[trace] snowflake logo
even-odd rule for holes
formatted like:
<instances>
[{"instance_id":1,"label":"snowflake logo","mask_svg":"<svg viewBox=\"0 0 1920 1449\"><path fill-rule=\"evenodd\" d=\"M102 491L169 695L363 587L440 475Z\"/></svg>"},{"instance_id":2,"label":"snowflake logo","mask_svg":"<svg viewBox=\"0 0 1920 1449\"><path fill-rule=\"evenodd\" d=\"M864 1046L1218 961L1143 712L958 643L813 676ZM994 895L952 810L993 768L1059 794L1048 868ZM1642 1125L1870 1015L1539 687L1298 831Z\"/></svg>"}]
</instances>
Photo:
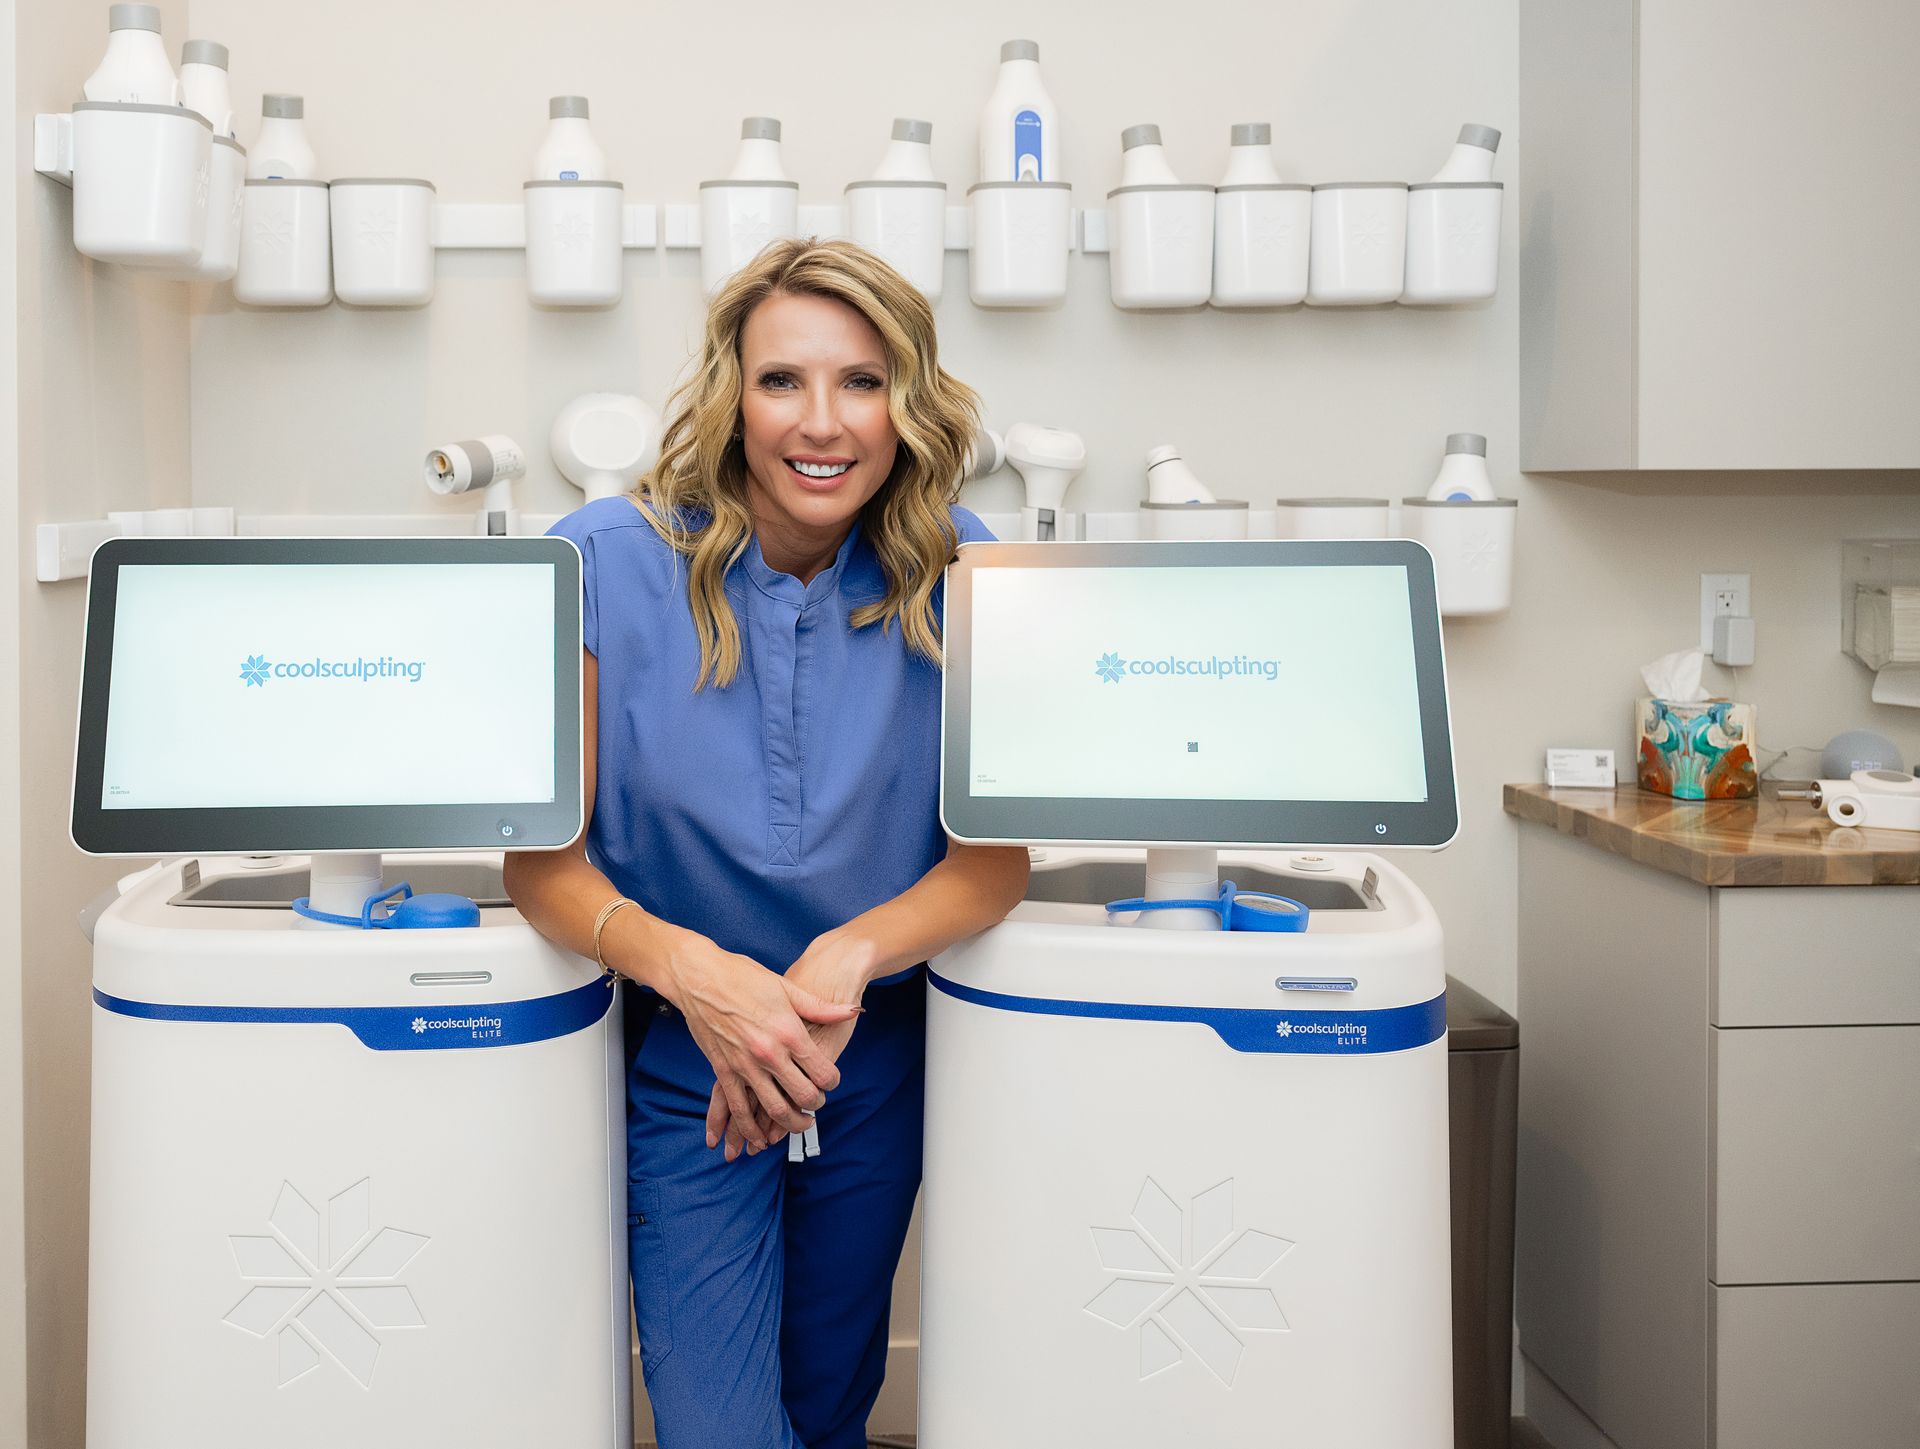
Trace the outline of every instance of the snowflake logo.
<instances>
[{"instance_id":1,"label":"snowflake logo","mask_svg":"<svg viewBox=\"0 0 1920 1449\"><path fill-rule=\"evenodd\" d=\"M591 230L584 218L577 216L568 216L560 219L555 223L553 234L556 244L568 250L578 251L584 247L589 239Z\"/></svg>"},{"instance_id":2,"label":"snowflake logo","mask_svg":"<svg viewBox=\"0 0 1920 1449\"><path fill-rule=\"evenodd\" d=\"M196 171L194 179L194 209L203 209L206 205L210 189L210 163L203 163Z\"/></svg>"},{"instance_id":3,"label":"snowflake logo","mask_svg":"<svg viewBox=\"0 0 1920 1449\"><path fill-rule=\"evenodd\" d=\"M1096 674L1102 681L1111 683L1119 681L1124 670L1124 660L1116 653L1110 652L1101 656L1095 663Z\"/></svg>"},{"instance_id":4,"label":"snowflake logo","mask_svg":"<svg viewBox=\"0 0 1920 1449\"><path fill-rule=\"evenodd\" d=\"M253 229L256 240L270 249L283 252L290 249L293 236L293 229L290 219L283 217L263 217L257 220Z\"/></svg>"},{"instance_id":5,"label":"snowflake logo","mask_svg":"<svg viewBox=\"0 0 1920 1449\"><path fill-rule=\"evenodd\" d=\"M427 1029L427 1024L423 1017L415 1017L410 1024L411 1029L416 1035L423 1034Z\"/></svg>"},{"instance_id":6,"label":"snowflake logo","mask_svg":"<svg viewBox=\"0 0 1920 1449\"><path fill-rule=\"evenodd\" d=\"M243 664L240 676L247 687L263 686L268 675L269 665L263 656L255 655L248 657Z\"/></svg>"},{"instance_id":7,"label":"snowflake logo","mask_svg":"<svg viewBox=\"0 0 1920 1449\"><path fill-rule=\"evenodd\" d=\"M229 1235L239 1277L252 1285L222 1321L255 1337L276 1339L279 1386L284 1387L321 1366L323 1354L367 1389L382 1345L378 1332L426 1326L410 1291L395 1279L430 1239L388 1226L371 1231L370 1177L327 1200L324 1229L321 1212L284 1180L269 1219L270 1235Z\"/></svg>"},{"instance_id":8,"label":"snowflake logo","mask_svg":"<svg viewBox=\"0 0 1920 1449\"><path fill-rule=\"evenodd\" d=\"M903 252L919 245L925 232L918 218L907 216L890 219L881 226L879 240L884 249Z\"/></svg>"},{"instance_id":9,"label":"snowflake logo","mask_svg":"<svg viewBox=\"0 0 1920 1449\"><path fill-rule=\"evenodd\" d=\"M1191 251L1198 239L1196 228L1189 222L1183 219L1174 219L1162 223L1153 236L1153 242L1166 251Z\"/></svg>"},{"instance_id":10,"label":"snowflake logo","mask_svg":"<svg viewBox=\"0 0 1920 1449\"><path fill-rule=\"evenodd\" d=\"M1291 1036L1293 1029L1292 1023L1285 1021L1281 1021L1276 1024L1276 1035L1281 1038L1287 1038Z\"/></svg>"},{"instance_id":11,"label":"snowflake logo","mask_svg":"<svg viewBox=\"0 0 1920 1449\"><path fill-rule=\"evenodd\" d=\"M1455 219L1450 228L1450 237L1455 254L1466 254L1472 252L1479 246L1484 230L1483 224L1477 219L1471 218Z\"/></svg>"},{"instance_id":12,"label":"snowflake logo","mask_svg":"<svg viewBox=\"0 0 1920 1449\"><path fill-rule=\"evenodd\" d=\"M1384 223L1377 219L1371 219L1355 225L1349 234L1349 240L1357 251L1364 254L1372 254L1384 251L1387 244L1387 229Z\"/></svg>"},{"instance_id":13,"label":"snowflake logo","mask_svg":"<svg viewBox=\"0 0 1920 1449\"><path fill-rule=\"evenodd\" d=\"M1470 536L1464 541L1463 560L1472 573L1487 573L1494 564L1497 551L1496 542L1491 532L1484 531Z\"/></svg>"},{"instance_id":14,"label":"snowflake logo","mask_svg":"<svg viewBox=\"0 0 1920 1449\"><path fill-rule=\"evenodd\" d=\"M360 245L365 250L387 250L393 247L397 230L397 216L389 207L370 208L358 221L357 234Z\"/></svg>"},{"instance_id":15,"label":"snowflake logo","mask_svg":"<svg viewBox=\"0 0 1920 1449\"><path fill-rule=\"evenodd\" d=\"M1133 1228L1092 1228L1095 1250L1111 1281L1085 1306L1085 1311L1120 1330L1138 1329L1139 1372L1142 1380L1173 1368L1191 1352L1223 1385L1232 1386L1245 1348L1244 1333L1290 1331L1274 1293L1259 1283L1295 1245L1288 1239L1250 1229L1234 1233L1234 1184L1231 1178L1193 1197L1185 1211L1150 1177L1143 1184L1132 1213Z\"/></svg>"},{"instance_id":16,"label":"snowflake logo","mask_svg":"<svg viewBox=\"0 0 1920 1449\"><path fill-rule=\"evenodd\" d=\"M1019 216L1009 221L1005 229L1010 251L1019 252L1029 252L1037 249L1053 232L1051 225L1043 218L1028 216Z\"/></svg>"},{"instance_id":17,"label":"snowflake logo","mask_svg":"<svg viewBox=\"0 0 1920 1449\"><path fill-rule=\"evenodd\" d=\"M1290 244L1295 228L1291 222L1269 219L1256 224L1252 231L1251 239L1252 249L1262 255L1271 255L1279 252Z\"/></svg>"},{"instance_id":18,"label":"snowflake logo","mask_svg":"<svg viewBox=\"0 0 1920 1449\"><path fill-rule=\"evenodd\" d=\"M763 217L744 217L734 223L730 233L737 252L757 255L775 236L775 230L770 220Z\"/></svg>"}]
</instances>

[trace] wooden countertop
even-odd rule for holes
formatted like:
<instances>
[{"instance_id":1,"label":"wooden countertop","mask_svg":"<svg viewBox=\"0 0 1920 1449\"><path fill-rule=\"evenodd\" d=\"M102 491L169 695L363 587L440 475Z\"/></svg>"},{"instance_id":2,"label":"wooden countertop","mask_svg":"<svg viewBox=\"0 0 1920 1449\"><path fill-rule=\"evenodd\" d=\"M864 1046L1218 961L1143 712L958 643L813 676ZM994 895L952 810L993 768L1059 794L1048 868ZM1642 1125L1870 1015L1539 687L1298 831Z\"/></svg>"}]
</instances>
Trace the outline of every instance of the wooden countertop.
<instances>
[{"instance_id":1,"label":"wooden countertop","mask_svg":"<svg viewBox=\"0 0 1920 1449\"><path fill-rule=\"evenodd\" d=\"M1647 792L1627 783L1614 789L1553 789L1540 783L1504 786L1504 809L1522 820L1544 825L1645 865L1712 886L1863 885L1920 885L1920 833L1836 826L1806 801L1777 799L1777 786L1764 783L1758 800L1683 801Z\"/></svg>"}]
</instances>

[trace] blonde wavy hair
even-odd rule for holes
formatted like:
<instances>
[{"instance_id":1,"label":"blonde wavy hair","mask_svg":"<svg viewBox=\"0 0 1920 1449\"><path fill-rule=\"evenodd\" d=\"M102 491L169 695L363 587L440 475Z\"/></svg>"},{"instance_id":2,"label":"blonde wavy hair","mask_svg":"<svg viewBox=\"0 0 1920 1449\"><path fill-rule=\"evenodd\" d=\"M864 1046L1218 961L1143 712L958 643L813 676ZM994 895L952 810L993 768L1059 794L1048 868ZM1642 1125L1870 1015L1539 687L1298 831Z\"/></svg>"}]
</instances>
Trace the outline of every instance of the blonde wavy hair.
<instances>
[{"instance_id":1,"label":"blonde wavy hair","mask_svg":"<svg viewBox=\"0 0 1920 1449\"><path fill-rule=\"evenodd\" d=\"M690 608L703 656L696 691L710 682L725 688L737 675L741 653L739 625L725 591L725 575L747 550L753 533L744 450L739 434L743 388L740 346L746 319L760 303L776 295L819 296L844 302L862 315L879 334L886 354L889 416L899 442L893 470L860 514L860 527L883 567L887 592L851 615L854 628L898 623L910 649L937 663L942 649L931 596L959 541L950 516L979 431L978 395L939 367L933 312L923 295L883 260L850 242L787 238L773 243L725 283L710 305L701 351L691 373L671 397L659 460L632 492L653 529L686 560Z\"/></svg>"}]
</instances>

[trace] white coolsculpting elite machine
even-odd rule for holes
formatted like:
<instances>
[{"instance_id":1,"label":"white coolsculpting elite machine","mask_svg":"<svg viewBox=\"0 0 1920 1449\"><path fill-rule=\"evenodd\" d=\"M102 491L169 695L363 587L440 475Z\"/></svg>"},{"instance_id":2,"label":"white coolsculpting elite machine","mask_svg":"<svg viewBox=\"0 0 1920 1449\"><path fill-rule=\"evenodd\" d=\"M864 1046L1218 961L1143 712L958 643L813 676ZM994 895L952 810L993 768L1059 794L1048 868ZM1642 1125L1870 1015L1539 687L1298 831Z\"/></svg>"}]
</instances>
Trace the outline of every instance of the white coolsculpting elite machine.
<instances>
[{"instance_id":1,"label":"white coolsculpting elite machine","mask_svg":"<svg viewBox=\"0 0 1920 1449\"><path fill-rule=\"evenodd\" d=\"M1447 1449L1451 1444L1447 1070L1441 928L1421 892L1385 859L1352 848L1443 846L1458 826L1432 559L1413 542L967 544L948 575L942 813L961 840L1038 845L1028 898L1007 920L930 963L919 1442L931 1449L1167 1449Z\"/></svg>"},{"instance_id":2,"label":"white coolsculpting elite machine","mask_svg":"<svg viewBox=\"0 0 1920 1449\"><path fill-rule=\"evenodd\" d=\"M83 851L173 858L130 878L94 921L88 1443L96 1449L252 1449L297 1446L626 1449L631 1440L624 1151L619 1014L597 968L543 940L503 899L499 850L564 845L580 830L580 558L566 539L112 540L92 561L72 830Z\"/></svg>"}]
</instances>

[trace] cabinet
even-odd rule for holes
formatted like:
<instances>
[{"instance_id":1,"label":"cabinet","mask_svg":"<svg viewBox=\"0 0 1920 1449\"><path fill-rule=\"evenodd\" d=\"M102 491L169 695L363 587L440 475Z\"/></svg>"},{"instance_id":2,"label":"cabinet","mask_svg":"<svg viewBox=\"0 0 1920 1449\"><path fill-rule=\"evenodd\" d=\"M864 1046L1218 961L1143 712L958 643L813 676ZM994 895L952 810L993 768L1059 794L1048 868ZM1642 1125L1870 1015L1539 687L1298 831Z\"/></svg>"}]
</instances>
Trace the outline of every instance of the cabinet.
<instances>
[{"instance_id":1,"label":"cabinet","mask_svg":"<svg viewBox=\"0 0 1920 1449\"><path fill-rule=\"evenodd\" d=\"M1920 44L1920 7L1907 0L1858 0L1832 7L1770 0L1530 0L1520 7L1521 465L1528 471L1910 469L1920 464L1920 274L1910 240L1920 229L1920 88L1913 75Z\"/></svg>"},{"instance_id":2,"label":"cabinet","mask_svg":"<svg viewBox=\"0 0 1920 1449\"><path fill-rule=\"evenodd\" d=\"M1573 836L1531 824L1520 827L1519 1014L1529 1033L1520 1094L1516 1299L1521 1351L1615 1443L1632 1449L1802 1449L1817 1442L1859 1449L1909 1449L1920 1442L1920 1385L1913 1374L1920 1316L1920 886L1710 887L1612 854Z\"/></svg>"}]
</instances>

